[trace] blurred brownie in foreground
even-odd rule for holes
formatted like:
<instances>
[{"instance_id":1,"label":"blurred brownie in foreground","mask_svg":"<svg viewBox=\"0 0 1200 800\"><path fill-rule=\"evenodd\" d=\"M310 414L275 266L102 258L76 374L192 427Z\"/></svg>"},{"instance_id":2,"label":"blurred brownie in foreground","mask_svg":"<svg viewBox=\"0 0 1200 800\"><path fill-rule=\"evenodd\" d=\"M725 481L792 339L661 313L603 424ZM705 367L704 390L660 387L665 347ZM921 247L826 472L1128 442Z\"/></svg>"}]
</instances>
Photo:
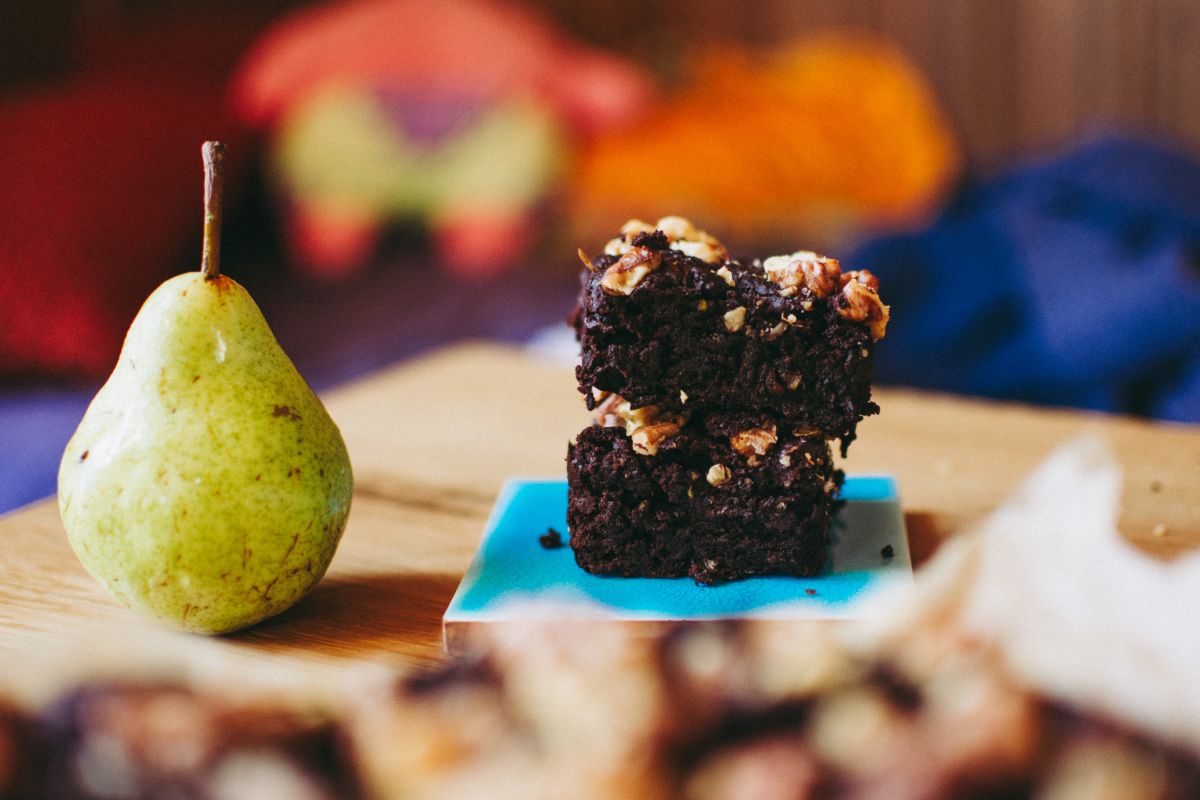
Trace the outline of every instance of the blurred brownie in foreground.
<instances>
[{"instance_id":1,"label":"blurred brownie in foreground","mask_svg":"<svg viewBox=\"0 0 1200 800\"><path fill-rule=\"evenodd\" d=\"M198 692L183 684L131 681L119 683L91 683L63 695L39 719L46 758L39 766L46 787L32 796L67 800L148 800L152 798L188 798L192 800L223 800L227 798L286 797L307 800L357 800L361 795L355 770L339 727L324 714L297 705L290 708L277 703L237 704Z\"/></svg>"},{"instance_id":2,"label":"blurred brownie in foreground","mask_svg":"<svg viewBox=\"0 0 1200 800\"><path fill-rule=\"evenodd\" d=\"M829 524L842 474L833 468L829 443L839 439L844 456L862 418L879 410L870 398L874 345L885 333L889 311L879 298L877 281L867 270L842 272L838 261L806 251L747 262L731 259L721 242L681 217L664 217L653 225L631 220L595 259L579 252L585 267L579 304L571 320L582 349L577 381L597 426L581 433L568 452L570 543L580 566L593 573L627 576L690 577L703 584L767 574L816 575L826 562Z\"/></svg>"}]
</instances>

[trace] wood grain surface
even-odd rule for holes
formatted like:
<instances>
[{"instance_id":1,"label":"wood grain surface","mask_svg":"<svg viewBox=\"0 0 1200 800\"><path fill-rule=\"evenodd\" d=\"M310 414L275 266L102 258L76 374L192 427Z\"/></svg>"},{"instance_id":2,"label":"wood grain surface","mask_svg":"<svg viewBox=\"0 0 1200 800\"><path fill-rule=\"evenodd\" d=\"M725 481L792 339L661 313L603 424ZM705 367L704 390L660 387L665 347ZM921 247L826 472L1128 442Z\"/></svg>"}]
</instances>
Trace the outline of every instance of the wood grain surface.
<instances>
[{"instance_id":1,"label":"wood grain surface","mask_svg":"<svg viewBox=\"0 0 1200 800\"><path fill-rule=\"evenodd\" d=\"M588 420L568 367L534 358L519 350L490 344L467 344L433 354L328 394L325 402L346 438L356 472L354 506L341 547L325 580L298 607L248 631L214 640L162 631L118 605L85 572L68 547L54 501L47 500L0 518L0 649L1 679L47 661L46 653L103 652L108 663L137 665L149 650L169 650L185 660L189 654L275 671L281 663L308 668L319 674L357 674L384 665L419 668L441 659L440 618L473 554L496 492L507 476L562 477L566 443ZM1097 415L966 400L883 388L876 393L884 412L864 423L844 467L851 473L889 473L897 477L915 559L925 560L945 536L985 514L1055 446L1088 431L1110 440L1126 472L1121 531L1139 546L1167 558L1200 542L1200 429Z\"/></svg>"}]
</instances>

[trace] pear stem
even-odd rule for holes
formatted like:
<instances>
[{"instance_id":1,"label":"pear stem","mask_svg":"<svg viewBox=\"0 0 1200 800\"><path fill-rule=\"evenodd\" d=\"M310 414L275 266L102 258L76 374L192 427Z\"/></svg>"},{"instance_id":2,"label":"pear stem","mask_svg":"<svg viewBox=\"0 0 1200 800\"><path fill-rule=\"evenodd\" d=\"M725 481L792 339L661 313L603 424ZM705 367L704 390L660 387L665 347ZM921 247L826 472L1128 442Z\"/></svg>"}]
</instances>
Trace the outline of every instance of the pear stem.
<instances>
[{"instance_id":1,"label":"pear stem","mask_svg":"<svg viewBox=\"0 0 1200 800\"><path fill-rule=\"evenodd\" d=\"M204 168L204 219L201 270L207 280L216 279L220 273L220 234L222 211L224 144L216 141L206 141L202 146L202 157Z\"/></svg>"}]
</instances>

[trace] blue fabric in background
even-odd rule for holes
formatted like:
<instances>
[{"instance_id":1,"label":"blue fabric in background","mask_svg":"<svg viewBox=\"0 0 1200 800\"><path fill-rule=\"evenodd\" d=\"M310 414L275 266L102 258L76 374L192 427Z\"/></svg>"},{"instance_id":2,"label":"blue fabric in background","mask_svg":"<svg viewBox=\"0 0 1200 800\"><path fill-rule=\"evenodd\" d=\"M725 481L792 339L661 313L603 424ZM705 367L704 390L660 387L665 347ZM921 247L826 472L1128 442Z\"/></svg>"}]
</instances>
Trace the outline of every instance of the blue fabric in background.
<instances>
[{"instance_id":1,"label":"blue fabric in background","mask_svg":"<svg viewBox=\"0 0 1200 800\"><path fill-rule=\"evenodd\" d=\"M862 246L847 262L876 272L893 311L887 337L877 352L877 381L992 397L1147 415L1168 420L1200 422L1200 165L1178 154L1151 144L1127 139L1105 139L1053 160L1033 164L962 193L927 230L879 239Z\"/></svg>"}]
</instances>

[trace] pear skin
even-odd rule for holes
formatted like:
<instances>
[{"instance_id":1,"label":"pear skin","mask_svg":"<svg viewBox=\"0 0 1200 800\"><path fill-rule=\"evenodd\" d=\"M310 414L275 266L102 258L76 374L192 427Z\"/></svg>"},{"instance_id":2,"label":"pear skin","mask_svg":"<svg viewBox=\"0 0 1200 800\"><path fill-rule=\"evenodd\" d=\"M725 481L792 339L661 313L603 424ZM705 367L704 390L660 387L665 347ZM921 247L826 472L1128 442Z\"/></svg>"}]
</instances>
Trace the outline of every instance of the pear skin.
<instances>
[{"instance_id":1,"label":"pear skin","mask_svg":"<svg viewBox=\"0 0 1200 800\"><path fill-rule=\"evenodd\" d=\"M170 278L148 298L132 324L114 372L92 402L65 451L59 471L59 503L70 544L85 567L126 606L191 631L220 634L252 625L293 605L324 575L341 537L350 509L353 479L347 451L336 425L278 344L254 301L244 288L226 276L194 272Z\"/></svg>"}]
</instances>

